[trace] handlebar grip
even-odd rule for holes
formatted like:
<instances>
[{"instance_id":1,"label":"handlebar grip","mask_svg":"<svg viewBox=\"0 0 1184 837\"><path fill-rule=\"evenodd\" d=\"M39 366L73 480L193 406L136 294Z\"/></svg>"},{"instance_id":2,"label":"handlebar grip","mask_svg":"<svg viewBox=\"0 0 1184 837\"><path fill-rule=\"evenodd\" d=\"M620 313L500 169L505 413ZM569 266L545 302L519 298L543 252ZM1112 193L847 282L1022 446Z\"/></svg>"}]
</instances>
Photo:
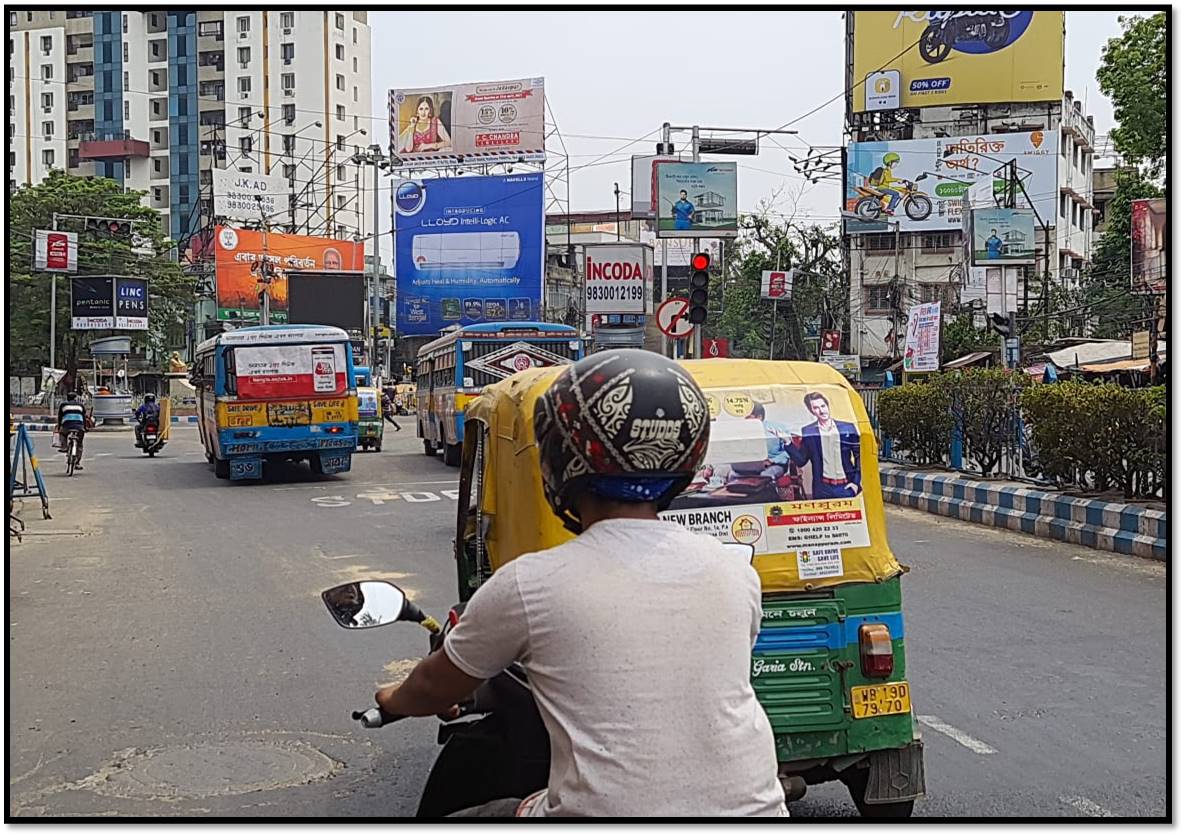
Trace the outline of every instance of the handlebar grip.
<instances>
[{"instance_id":1,"label":"handlebar grip","mask_svg":"<svg viewBox=\"0 0 1184 837\"><path fill-rule=\"evenodd\" d=\"M378 707L374 707L366 710L352 712L352 719L360 722L363 727L368 728L379 728L387 724L399 721L407 717L404 715L398 715L389 713Z\"/></svg>"}]
</instances>

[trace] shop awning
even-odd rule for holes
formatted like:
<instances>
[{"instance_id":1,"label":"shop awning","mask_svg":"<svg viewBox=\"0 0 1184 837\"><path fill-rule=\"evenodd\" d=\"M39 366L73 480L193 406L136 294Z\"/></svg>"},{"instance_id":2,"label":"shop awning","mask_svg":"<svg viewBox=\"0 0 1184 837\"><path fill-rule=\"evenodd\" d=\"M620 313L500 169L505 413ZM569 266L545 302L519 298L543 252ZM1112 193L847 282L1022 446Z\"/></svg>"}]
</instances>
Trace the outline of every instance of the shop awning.
<instances>
[{"instance_id":1,"label":"shop awning","mask_svg":"<svg viewBox=\"0 0 1184 837\"><path fill-rule=\"evenodd\" d=\"M993 357L996 353L992 352L981 351L971 353L958 358L943 365L942 369L951 369L962 368L977 364L985 359Z\"/></svg>"},{"instance_id":2,"label":"shop awning","mask_svg":"<svg viewBox=\"0 0 1184 837\"><path fill-rule=\"evenodd\" d=\"M1129 358L1105 363L1081 365L1080 371L1088 373L1103 373L1129 371L1150 371L1150 359L1133 359Z\"/></svg>"}]
</instances>

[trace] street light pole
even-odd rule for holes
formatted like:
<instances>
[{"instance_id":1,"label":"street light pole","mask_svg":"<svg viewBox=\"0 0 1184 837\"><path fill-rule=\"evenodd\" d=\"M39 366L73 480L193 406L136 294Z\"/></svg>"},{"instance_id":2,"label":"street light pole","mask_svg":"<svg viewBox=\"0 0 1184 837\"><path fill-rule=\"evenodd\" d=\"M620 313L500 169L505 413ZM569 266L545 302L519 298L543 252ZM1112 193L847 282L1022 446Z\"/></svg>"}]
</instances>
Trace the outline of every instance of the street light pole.
<instances>
[{"instance_id":1,"label":"street light pole","mask_svg":"<svg viewBox=\"0 0 1184 837\"><path fill-rule=\"evenodd\" d=\"M373 205L374 209L372 242L373 256L370 273L367 279L366 320L369 335L366 343L369 347L369 361L373 374L377 377L378 342L377 337L379 318L377 299L380 287L381 277L379 258L379 224L378 220L380 211L379 182L380 168L389 168L389 162L381 147L373 143L364 151L359 151L351 157L351 161L357 165L371 165L373 169Z\"/></svg>"},{"instance_id":2,"label":"street light pole","mask_svg":"<svg viewBox=\"0 0 1184 837\"><path fill-rule=\"evenodd\" d=\"M614 182L614 194L616 202L616 224L617 240L621 241L621 227L620 206L620 202L619 198L620 194L619 186L618 182Z\"/></svg>"}]
</instances>

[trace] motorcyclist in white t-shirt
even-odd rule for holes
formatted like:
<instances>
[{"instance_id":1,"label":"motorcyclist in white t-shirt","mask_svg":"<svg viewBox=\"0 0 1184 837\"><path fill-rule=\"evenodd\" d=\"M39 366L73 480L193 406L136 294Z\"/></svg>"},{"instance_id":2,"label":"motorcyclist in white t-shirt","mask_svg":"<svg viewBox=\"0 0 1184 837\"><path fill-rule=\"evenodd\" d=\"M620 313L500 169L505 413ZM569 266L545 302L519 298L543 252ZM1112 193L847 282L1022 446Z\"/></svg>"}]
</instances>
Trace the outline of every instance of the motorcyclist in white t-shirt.
<instances>
[{"instance_id":1,"label":"motorcyclist in white t-shirt","mask_svg":"<svg viewBox=\"0 0 1184 837\"><path fill-rule=\"evenodd\" d=\"M750 684L750 653L761 623L760 577L715 540L659 518L658 513L685 488L705 458L710 426L707 400L685 370L659 354L635 349L600 352L566 368L535 406L534 425L545 494L554 511L578 537L555 548L519 557L502 567L478 589L441 648L422 661L401 685L380 689L375 702L388 713L419 716L456 714L456 704L515 660L523 663L551 743L548 786L522 800L498 799L452 816L787 816L771 726Z\"/></svg>"}]
</instances>

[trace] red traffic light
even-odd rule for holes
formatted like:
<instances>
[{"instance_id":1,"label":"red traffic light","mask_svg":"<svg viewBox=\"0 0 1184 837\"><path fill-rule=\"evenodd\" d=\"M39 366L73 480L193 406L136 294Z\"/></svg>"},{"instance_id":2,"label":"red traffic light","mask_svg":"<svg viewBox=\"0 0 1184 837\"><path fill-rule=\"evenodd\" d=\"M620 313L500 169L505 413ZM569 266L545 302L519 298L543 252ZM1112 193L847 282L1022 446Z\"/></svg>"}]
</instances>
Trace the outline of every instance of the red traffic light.
<instances>
[{"instance_id":1,"label":"red traffic light","mask_svg":"<svg viewBox=\"0 0 1184 837\"><path fill-rule=\"evenodd\" d=\"M706 253L695 253L691 259L691 268L696 271L707 270L710 263L710 256Z\"/></svg>"}]
</instances>

